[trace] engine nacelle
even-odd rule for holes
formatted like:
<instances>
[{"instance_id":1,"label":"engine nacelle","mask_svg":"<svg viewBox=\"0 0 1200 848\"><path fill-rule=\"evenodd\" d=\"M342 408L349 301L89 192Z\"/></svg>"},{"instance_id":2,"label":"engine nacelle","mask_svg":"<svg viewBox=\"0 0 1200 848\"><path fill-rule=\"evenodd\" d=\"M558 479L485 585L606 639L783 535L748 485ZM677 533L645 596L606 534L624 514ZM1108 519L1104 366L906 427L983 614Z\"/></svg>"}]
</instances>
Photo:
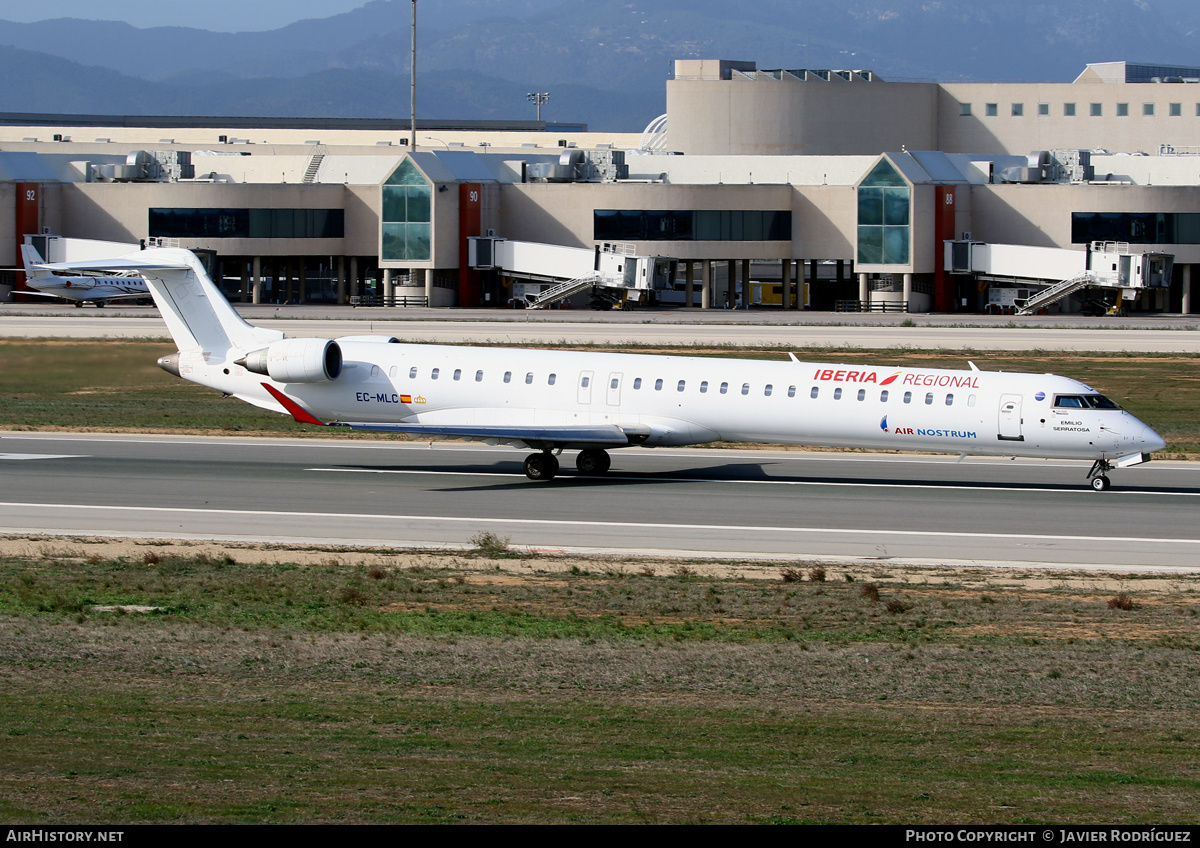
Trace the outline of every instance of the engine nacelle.
<instances>
[{"instance_id":1,"label":"engine nacelle","mask_svg":"<svg viewBox=\"0 0 1200 848\"><path fill-rule=\"evenodd\" d=\"M336 341L325 339L301 339L278 340L267 347L247 354L235 362L252 372L265 375L278 382L285 383L301 383L329 381L337 378L341 373L343 361L341 349Z\"/></svg>"}]
</instances>

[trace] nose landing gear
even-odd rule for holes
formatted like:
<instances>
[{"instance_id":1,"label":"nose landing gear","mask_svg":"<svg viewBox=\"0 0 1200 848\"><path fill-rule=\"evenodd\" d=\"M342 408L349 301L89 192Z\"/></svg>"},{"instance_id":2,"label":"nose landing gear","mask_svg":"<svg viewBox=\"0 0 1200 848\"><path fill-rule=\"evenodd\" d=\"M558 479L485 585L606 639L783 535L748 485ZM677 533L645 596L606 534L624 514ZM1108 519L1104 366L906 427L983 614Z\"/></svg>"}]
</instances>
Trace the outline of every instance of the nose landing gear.
<instances>
[{"instance_id":1,"label":"nose landing gear","mask_svg":"<svg viewBox=\"0 0 1200 848\"><path fill-rule=\"evenodd\" d=\"M1088 474L1088 478L1091 486L1095 491L1100 492L1108 490L1111 484L1109 479L1106 475L1113 467L1111 463L1105 459L1098 459L1093 464Z\"/></svg>"}]
</instances>

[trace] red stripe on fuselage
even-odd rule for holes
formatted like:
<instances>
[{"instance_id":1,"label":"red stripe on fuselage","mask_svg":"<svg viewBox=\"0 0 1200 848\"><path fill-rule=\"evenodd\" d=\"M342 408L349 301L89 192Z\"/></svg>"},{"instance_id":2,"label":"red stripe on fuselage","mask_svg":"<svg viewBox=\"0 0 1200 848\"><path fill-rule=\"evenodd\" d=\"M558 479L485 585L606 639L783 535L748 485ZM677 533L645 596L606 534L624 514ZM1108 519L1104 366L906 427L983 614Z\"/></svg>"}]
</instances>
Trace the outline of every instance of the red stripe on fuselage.
<instances>
[{"instance_id":1,"label":"red stripe on fuselage","mask_svg":"<svg viewBox=\"0 0 1200 848\"><path fill-rule=\"evenodd\" d=\"M324 422L314 417L296 403L265 382L261 384L293 417L297 422L322 426L326 426Z\"/></svg>"}]
</instances>

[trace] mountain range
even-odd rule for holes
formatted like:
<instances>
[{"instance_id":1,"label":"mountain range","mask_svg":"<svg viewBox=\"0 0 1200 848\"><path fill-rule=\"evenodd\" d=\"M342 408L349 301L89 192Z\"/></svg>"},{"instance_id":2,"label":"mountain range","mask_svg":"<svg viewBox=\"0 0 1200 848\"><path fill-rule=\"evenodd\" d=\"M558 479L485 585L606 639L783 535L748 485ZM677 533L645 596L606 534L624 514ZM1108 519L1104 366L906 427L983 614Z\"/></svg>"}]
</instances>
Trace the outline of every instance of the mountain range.
<instances>
[{"instance_id":1,"label":"mountain range","mask_svg":"<svg viewBox=\"0 0 1200 848\"><path fill-rule=\"evenodd\" d=\"M595 130L638 131L665 109L665 85L677 58L753 59L762 68L867 68L890 80L1071 81L1088 62L1123 60L1184 65L1200 64L1200 6L1189 0L1065 0L1055 3L1020 0L997 4L955 0L849 0L837 5L807 0L655 0L445 0L418 4L418 118L533 119L535 107L526 101L528 91L550 92L543 119L587 123ZM411 5L407 0L373 0L350 12L256 33L213 32L199 19L193 28L60 18L27 24L0 20L0 111L256 116L407 117Z\"/></svg>"}]
</instances>

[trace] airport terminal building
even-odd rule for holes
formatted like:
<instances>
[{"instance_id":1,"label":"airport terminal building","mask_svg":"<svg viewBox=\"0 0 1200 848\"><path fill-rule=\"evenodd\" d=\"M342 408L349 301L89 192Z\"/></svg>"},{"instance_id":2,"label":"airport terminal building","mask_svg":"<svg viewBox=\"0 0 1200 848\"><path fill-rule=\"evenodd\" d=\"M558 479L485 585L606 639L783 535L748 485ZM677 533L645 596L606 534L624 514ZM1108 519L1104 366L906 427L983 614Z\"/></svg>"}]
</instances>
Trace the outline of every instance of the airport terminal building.
<instances>
[{"instance_id":1,"label":"airport terminal building","mask_svg":"<svg viewBox=\"0 0 1200 848\"><path fill-rule=\"evenodd\" d=\"M672 272L644 299L713 308L751 304L784 308L977 312L1012 305L1000 293L1041 289L1066 281L1033 248L1088 262L1105 255L1173 256L1157 279L1125 284L1117 300L1126 310L1191 312L1191 273L1200 257L1200 69L1118 63L1090 65L1072 83L891 83L868 71L759 69L751 62L680 60L666 86L667 113L639 136L560 125L423 125L414 150L402 122L102 118L93 116L0 115L0 233L0 267L18 266L23 237L42 233L130 244L168 243L200 251L232 300L262 302L426 303L433 306L504 306L521 299L514 292L551 285L557 274L523 272L480 259L474 247L500 239L595 252L619 244L631 254L673 259ZM1083 307L1082 292L1073 290L1048 308L1071 310ZM21 287L20 273L1 272L0 285Z\"/></svg>"}]
</instances>

